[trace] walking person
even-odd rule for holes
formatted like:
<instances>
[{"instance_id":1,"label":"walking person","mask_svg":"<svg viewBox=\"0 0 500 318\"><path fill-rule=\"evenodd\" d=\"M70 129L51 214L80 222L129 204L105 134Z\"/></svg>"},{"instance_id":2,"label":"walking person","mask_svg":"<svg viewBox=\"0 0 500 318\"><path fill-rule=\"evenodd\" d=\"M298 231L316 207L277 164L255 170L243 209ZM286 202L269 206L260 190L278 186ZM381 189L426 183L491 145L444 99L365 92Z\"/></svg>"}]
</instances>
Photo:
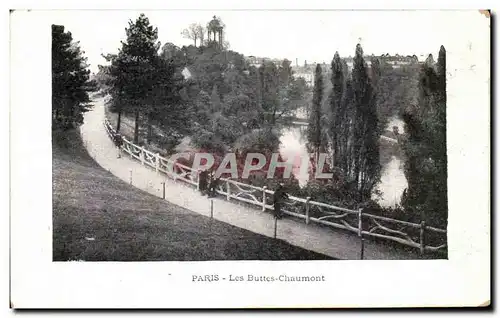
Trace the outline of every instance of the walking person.
<instances>
[{"instance_id":1,"label":"walking person","mask_svg":"<svg viewBox=\"0 0 500 318\"><path fill-rule=\"evenodd\" d=\"M208 188L209 196L210 197L215 197L217 188L219 184L220 180L220 177L216 178L214 172L212 171L210 179L209 190Z\"/></svg>"},{"instance_id":2,"label":"walking person","mask_svg":"<svg viewBox=\"0 0 500 318\"><path fill-rule=\"evenodd\" d=\"M212 196L211 195L211 186L213 182L213 172L212 170L208 170L207 173L207 187L206 192L208 197Z\"/></svg>"},{"instance_id":3,"label":"walking person","mask_svg":"<svg viewBox=\"0 0 500 318\"><path fill-rule=\"evenodd\" d=\"M123 139L121 135L122 134L116 133L114 136L114 141L115 145L117 148L117 158L121 158L121 148L123 144Z\"/></svg>"},{"instance_id":4,"label":"walking person","mask_svg":"<svg viewBox=\"0 0 500 318\"><path fill-rule=\"evenodd\" d=\"M205 169L203 169L199 174L199 189L202 195L206 195L205 194L207 190L207 185L208 179L207 181L208 175L208 171Z\"/></svg>"},{"instance_id":5,"label":"walking person","mask_svg":"<svg viewBox=\"0 0 500 318\"><path fill-rule=\"evenodd\" d=\"M274 209L275 218L280 219L282 218L282 214L281 207L284 199L288 199L288 195L285 191L283 183L280 183L275 191L273 195L273 199Z\"/></svg>"}]
</instances>

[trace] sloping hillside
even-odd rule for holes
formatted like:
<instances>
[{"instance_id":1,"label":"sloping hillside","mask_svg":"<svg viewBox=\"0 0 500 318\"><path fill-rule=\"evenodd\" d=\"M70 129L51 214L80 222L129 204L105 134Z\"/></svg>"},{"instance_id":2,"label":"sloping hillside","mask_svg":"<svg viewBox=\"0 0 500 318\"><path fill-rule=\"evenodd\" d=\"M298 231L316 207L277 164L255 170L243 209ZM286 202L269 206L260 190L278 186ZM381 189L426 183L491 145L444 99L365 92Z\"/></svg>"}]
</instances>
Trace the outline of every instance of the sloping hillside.
<instances>
[{"instance_id":1,"label":"sloping hillside","mask_svg":"<svg viewBox=\"0 0 500 318\"><path fill-rule=\"evenodd\" d=\"M53 134L53 261L77 260L96 261L139 261L158 260L162 261L241 260L288 260L329 259L329 257L292 246L282 241L269 238L205 217L148 194L125 183L100 167L87 153L77 131Z\"/></svg>"}]
</instances>

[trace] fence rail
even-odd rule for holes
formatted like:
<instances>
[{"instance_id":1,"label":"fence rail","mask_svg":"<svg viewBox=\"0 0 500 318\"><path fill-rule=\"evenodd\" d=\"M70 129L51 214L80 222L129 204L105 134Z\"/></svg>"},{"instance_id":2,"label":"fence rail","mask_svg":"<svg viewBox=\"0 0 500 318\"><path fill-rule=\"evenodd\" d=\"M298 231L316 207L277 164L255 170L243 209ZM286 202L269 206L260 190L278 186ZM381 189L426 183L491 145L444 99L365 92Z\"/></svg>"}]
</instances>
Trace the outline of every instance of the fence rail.
<instances>
[{"instance_id":1,"label":"fence rail","mask_svg":"<svg viewBox=\"0 0 500 318\"><path fill-rule=\"evenodd\" d=\"M284 203L282 209L283 213L305 220L306 224L313 222L353 232L361 238L370 237L393 241L411 247L420 249L421 254L427 251L438 251L446 249L447 245L446 230L428 226L423 222L415 223L364 213L363 209L355 210L339 207L321 202L313 201L309 198L302 198L291 196ZM121 136L122 140L121 150L125 152L142 163L171 178L192 186L199 187L199 171L185 165L172 161L135 144ZM226 178L220 178L221 182L216 190L218 194L225 196L227 200L235 200L259 207L263 211L273 209L272 202L272 196L275 192L264 187L258 187ZM107 119L105 119L104 126L109 136L114 140L118 136Z\"/></svg>"}]
</instances>

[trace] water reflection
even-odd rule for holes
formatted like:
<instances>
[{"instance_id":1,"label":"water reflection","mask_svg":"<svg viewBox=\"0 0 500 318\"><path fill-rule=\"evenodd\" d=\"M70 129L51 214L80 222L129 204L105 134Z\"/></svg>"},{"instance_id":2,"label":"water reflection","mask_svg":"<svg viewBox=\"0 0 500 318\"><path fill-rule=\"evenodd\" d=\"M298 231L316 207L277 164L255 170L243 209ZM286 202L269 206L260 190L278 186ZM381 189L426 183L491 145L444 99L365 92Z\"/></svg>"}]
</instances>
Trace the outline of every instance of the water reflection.
<instances>
[{"instance_id":1,"label":"water reflection","mask_svg":"<svg viewBox=\"0 0 500 318\"><path fill-rule=\"evenodd\" d=\"M400 203L401 196L405 188L408 186L406 178L404 174L404 168L402 160L396 156L392 156L391 160L382 168L381 180L377 187L378 190L382 193L379 199L379 204L386 207L393 206ZM373 198L375 199L378 197L374 194Z\"/></svg>"},{"instance_id":2,"label":"water reflection","mask_svg":"<svg viewBox=\"0 0 500 318\"><path fill-rule=\"evenodd\" d=\"M287 160L292 160L288 158L293 158L294 162L293 173L294 177L298 180L301 187L307 184L309 178L309 174L307 168L300 169L302 161L307 160L304 158L308 158L308 154L306 146L306 132L304 128L295 126L293 127L285 128L282 133L280 140L281 141L280 148L280 154Z\"/></svg>"},{"instance_id":3,"label":"water reflection","mask_svg":"<svg viewBox=\"0 0 500 318\"><path fill-rule=\"evenodd\" d=\"M407 181L404 174L404 170L403 162L399 155L392 155L390 160L383 165L381 179L377 188L381 193L380 198L374 194L373 199L377 199L381 205L386 207L395 205L400 203L400 199L403 192L407 185ZM304 169L299 170L301 158L307 157L306 138L306 132L305 127L299 127L296 126L287 128L282 131L280 150L281 155L286 158L294 157L294 168L293 173L296 179L298 179L300 186L306 185L309 178L308 171ZM404 125L400 118L392 118L389 122L386 130L391 131L393 126L398 126L400 133L404 133ZM381 157L385 155L382 152L389 151L387 147L381 147ZM386 153L386 157L391 155Z\"/></svg>"}]
</instances>

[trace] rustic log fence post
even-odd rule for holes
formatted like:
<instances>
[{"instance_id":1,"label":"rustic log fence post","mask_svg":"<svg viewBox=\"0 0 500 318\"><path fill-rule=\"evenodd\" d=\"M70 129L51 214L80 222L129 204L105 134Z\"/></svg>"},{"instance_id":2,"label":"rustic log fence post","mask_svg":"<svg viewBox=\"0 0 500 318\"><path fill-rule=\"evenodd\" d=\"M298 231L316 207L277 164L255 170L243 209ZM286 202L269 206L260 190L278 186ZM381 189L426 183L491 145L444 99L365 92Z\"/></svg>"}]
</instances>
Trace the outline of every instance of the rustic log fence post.
<instances>
[{"instance_id":1,"label":"rustic log fence post","mask_svg":"<svg viewBox=\"0 0 500 318\"><path fill-rule=\"evenodd\" d=\"M277 220L278 220L277 216L274 216L274 239L278 238L277 237Z\"/></svg>"},{"instance_id":2,"label":"rustic log fence post","mask_svg":"<svg viewBox=\"0 0 500 318\"><path fill-rule=\"evenodd\" d=\"M175 183L177 180L177 173L176 168L177 170L176 163L177 162L173 162L172 165L172 177Z\"/></svg>"},{"instance_id":3,"label":"rustic log fence post","mask_svg":"<svg viewBox=\"0 0 500 318\"><path fill-rule=\"evenodd\" d=\"M229 177L226 181L226 191L227 189L226 198L228 202L230 199L231 193L230 184L230 180Z\"/></svg>"},{"instance_id":4,"label":"rustic log fence post","mask_svg":"<svg viewBox=\"0 0 500 318\"><path fill-rule=\"evenodd\" d=\"M425 249L425 241L424 237L425 233L425 221L422 220L420 224L420 252L423 256Z\"/></svg>"},{"instance_id":5,"label":"rustic log fence post","mask_svg":"<svg viewBox=\"0 0 500 318\"><path fill-rule=\"evenodd\" d=\"M197 189L199 192L200 188L200 175L201 171L200 170L196 170L197 185Z\"/></svg>"},{"instance_id":6,"label":"rustic log fence post","mask_svg":"<svg viewBox=\"0 0 500 318\"><path fill-rule=\"evenodd\" d=\"M159 153L156 153L155 158L155 169L157 174L159 173L160 157Z\"/></svg>"},{"instance_id":7,"label":"rustic log fence post","mask_svg":"<svg viewBox=\"0 0 500 318\"><path fill-rule=\"evenodd\" d=\"M166 182L164 182L166 181L162 182L163 192L162 198L165 199L165 196L166 192L165 194L166 190L165 192L166 188L165 190L166 186Z\"/></svg>"},{"instance_id":8,"label":"rustic log fence post","mask_svg":"<svg viewBox=\"0 0 500 318\"><path fill-rule=\"evenodd\" d=\"M267 186L264 186L263 189L262 194L263 192L262 207L262 211L265 212L266 210L266 194Z\"/></svg>"},{"instance_id":9,"label":"rustic log fence post","mask_svg":"<svg viewBox=\"0 0 500 318\"><path fill-rule=\"evenodd\" d=\"M305 217L306 215L305 221L307 226L310 222L310 203L311 197L307 197L306 201L305 205L306 203Z\"/></svg>"},{"instance_id":10,"label":"rustic log fence post","mask_svg":"<svg viewBox=\"0 0 500 318\"><path fill-rule=\"evenodd\" d=\"M145 154L144 150L145 150L143 146L142 145L141 150L140 156L141 164L144 165L145 161Z\"/></svg>"},{"instance_id":11,"label":"rustic log fence post","mask_svg":"<svg viewBox=\"0 0 500 318\"><path fill-rule=\"evenodd\" d=\"M132 186L132 169L129 169L129 182Z\"/></svg>"},{"instance_id":12,"label":"rustic log fence post","mask_svg":"<svg viewBox=\"0 0 500 318\"><path fill-rule=\"evenodd\" d=\"M362 218L363 208L360 208L358 211L358 235L360 239L361 244L360 255L360 259L363 260L364 258L364 239L362 235Z\"/></svg>"},{"instance_id":13,"label":"rustic log fence post","mask_svg":"<svg viewBox=\"0 0 500 318\"><path fill-rule=\"evenodd\" d=\"M210 199L210 205L211 203L210 210L210 218L213 219L213 199Z\"/></svg>"}]
</instances>

